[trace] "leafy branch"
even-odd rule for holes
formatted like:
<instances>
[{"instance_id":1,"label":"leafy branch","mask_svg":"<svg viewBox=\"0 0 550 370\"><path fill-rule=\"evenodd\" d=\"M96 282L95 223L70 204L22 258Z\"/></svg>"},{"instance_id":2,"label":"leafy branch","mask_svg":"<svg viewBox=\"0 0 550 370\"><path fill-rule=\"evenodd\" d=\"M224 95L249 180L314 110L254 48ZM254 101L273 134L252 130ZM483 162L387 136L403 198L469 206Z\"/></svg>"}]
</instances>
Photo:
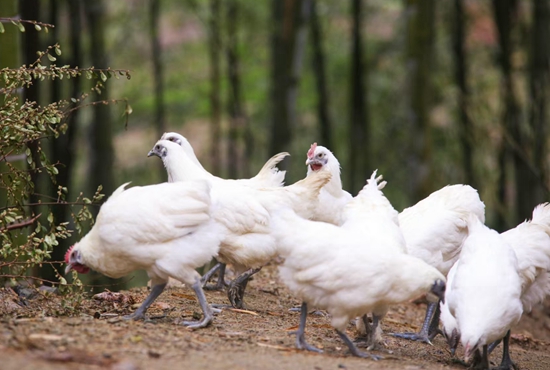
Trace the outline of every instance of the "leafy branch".
<instances>
[{"instance_id":1,"label":"leafy branch","mask_svg":"<svg viewBox=\"0 0 550 370\"><path fill-rule=\"evenodd\" d=\"M5 31L4 27L2 23L11 23L17 27L21 32L25 32L24 23L28 24L32 24L37 31L41 31L43 27L46 34L49 28L55 28L55 26L51 24L46 23L33 20L23 20L18 17L0 17L0 33L4 33Z\"/></svg>"}]
</instances>

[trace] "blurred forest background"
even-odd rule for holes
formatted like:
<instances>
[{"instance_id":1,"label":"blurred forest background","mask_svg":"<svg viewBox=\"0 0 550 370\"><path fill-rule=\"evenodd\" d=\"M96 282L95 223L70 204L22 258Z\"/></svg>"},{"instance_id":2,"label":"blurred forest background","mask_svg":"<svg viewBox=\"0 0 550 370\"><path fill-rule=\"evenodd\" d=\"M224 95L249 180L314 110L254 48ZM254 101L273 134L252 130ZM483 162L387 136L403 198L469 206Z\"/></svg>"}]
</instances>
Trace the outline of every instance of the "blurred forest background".
<instances>
[{"instance_id":1,"label":"blurred forest background","mask_svg":"<svg viewBox=\"0 0 550 370\"><path fill-rule=\"evenodd\" d=\"M142 185L166 181L159 159L145 156L164 131L178 131L188 138L204 166L216 175L229 178L251 177L276 152L289 151L293 157L286 161L287 185L306 176L305 155L313 141L330 148L341 162L344 188L355 194L375 168L389 181L385 193L399 211L447 184L466 183L478 189L487 209L487 225L502 231L530 217L534 205L548 200L549 182L548 134L550 31L550 0L346 0L281 0L261 1L239 0L1 0L0 17L36 20L56 25L48 34L29 27L22 33L7 23L0 39L0 69L33 62L37 51L59 42L63 51L55 63L59 65L107 67L131 70L132 79L109 79L99 99L127 99L133 110L126 128L123 106L111 104L86 107L67 116L68 131L57 140L43 139L52 159L60 162L58 183L74 192L92 194L100 183L106 196L124 182ZM42 81L24 90L22 98L46 103L79 95L89 82L82 78L59 81ZM66 206L54 209L56 220L69 220ZM41 179L36 179L35 199L54 190L40 187ZM60 261L71 240L55 250L52 258Z\"/></svg>"}]
</instances>

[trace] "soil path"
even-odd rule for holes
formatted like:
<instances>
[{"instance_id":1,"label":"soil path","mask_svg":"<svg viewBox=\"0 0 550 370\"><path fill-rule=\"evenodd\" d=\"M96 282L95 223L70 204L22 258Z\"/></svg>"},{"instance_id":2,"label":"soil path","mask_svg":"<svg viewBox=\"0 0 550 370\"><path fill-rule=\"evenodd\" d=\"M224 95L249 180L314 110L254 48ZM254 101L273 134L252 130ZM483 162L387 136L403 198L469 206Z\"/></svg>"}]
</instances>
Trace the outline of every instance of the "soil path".
<instances>
[{"instance_id":1,"label":"soil path","mask_svg":"<svg viewBox=\"0 0 550 370\"><path fill-rule=\"evenodd\" d=\"M27 307L20 307L11 290L0 290L0 370L42 369L104 369L123 370L146 369L283 369L324 369L379 369L383 370L404 369L409 370L466 369L452 360L445 341L440 335L434 341L433 346L399 339L384 335L387 350L373 352L385 357L381 361L353 358L330 325L328 317L322 312L312 313L308 320L307 336L310 343L324 350L323 355L294 350L294 336L290 335L298 323L298 313L288 311L300 303L278 282L276 266L268 266L262 270L248 286L245 300L250 313L226 310L216 316L214 324L207 328L193 331L178 325L177 321L199 315L200 310L190 289L182 288L171 288L162 294L149 311L151 320L144 322L123 321L120 316L131 311L147 294L146 288L123 292L118 301L100 301L89 298L83 303L79 315L71 317L55 315L56 307L62 312L59 298L55 296L43 296L27 301ZM525 316L513 333L511 356L520 369L550 370L550 299ZM425 305L409 303L392 308L382 324L385 333L417 330L423 318ZM206 292L210 303L227 303L225 292ZM501 346L490 356L494 367L500 363ZM354 326L350 324L347 334L354 336ZM463 352L459 346L458 355L462 356Z\"/></svg>"}]
</instances>

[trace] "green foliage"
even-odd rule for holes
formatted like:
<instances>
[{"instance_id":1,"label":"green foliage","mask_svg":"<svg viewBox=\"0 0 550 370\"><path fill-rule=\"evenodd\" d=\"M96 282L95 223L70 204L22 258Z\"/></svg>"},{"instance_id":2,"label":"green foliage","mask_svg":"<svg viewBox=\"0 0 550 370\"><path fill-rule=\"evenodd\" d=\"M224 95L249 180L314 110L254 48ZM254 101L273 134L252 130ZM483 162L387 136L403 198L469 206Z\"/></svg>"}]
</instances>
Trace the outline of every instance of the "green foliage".
<instances>
[{"instance_id":1,"label":"green foliage","mask_svg":"<svg viewBox=\"0 0 550 370\"><path fill-rule=\"evenodd\" d=\"M15 279L25 276L30 269L42 266L51 256L53 249L57 247L60 239L67 239L74 231L71 224L80 235L94 221L89 207L95 207L103 197L100 186L91 198L84 196L81 192L72 203L67 200L68 188L56 185L56 176L62 163L51 163L46 150L42 146L42 139L55 139L64 134L68 128L66 118L75 110L88 105L118 103L118 100L87 102L89 92L67 100L62 100L45 105L41 105L33 101L20 102L19 91L30 86L37 81L56 80L85 77L95 82L91 90L101 93L105 82L111 78L130 77L129 72L125 70L119 70L71 67L66 65L60 67L52 64L61 53L60 45L56 44L38 53L38 58L34 63L13 69L7 68L0 70L0 93L3 97L0 108L0 259L0 278ZM36 194L33 174L46 173L50 183L57 188L57 198L42 201L40 194ZM55 220L51 211L52 207L71 207L72 223ZM58 276L61 292L69 286L63 276ZM81 289L81 284L74 274L72 286ZM39 198L38 203L30 204L31 195ZM131 107L126 103L125 115L131 114ZM47 28L44 24L36 22L35 26Z\"/></svg>"}]
</instances>

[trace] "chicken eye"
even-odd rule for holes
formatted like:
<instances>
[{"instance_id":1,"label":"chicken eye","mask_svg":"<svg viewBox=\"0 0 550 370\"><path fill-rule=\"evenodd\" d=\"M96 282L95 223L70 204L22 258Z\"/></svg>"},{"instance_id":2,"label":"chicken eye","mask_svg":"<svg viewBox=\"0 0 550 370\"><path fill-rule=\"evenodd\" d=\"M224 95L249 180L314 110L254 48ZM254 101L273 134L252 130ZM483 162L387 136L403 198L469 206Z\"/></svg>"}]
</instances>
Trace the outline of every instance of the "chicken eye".
<instances>
[{"instance_id":1,"label":"chicken eye","mask_svg":"<svg viewBox=\"0 0 550 370\"><path fill-rule=\"evenodd\" d=\"M318 158L322 158L323 157L323 153L319 153L317 156Z\"/></svg>"},{"instance_id":2,"label":"chicken eye","mask_svg":"<svg viewBox=\"0 0 550 370\"><path fill-rule=\"evenodd\" d=\"M176 139L172 137L167 140L174 142L175 140Z\"/></svg>"}]
</instances>

